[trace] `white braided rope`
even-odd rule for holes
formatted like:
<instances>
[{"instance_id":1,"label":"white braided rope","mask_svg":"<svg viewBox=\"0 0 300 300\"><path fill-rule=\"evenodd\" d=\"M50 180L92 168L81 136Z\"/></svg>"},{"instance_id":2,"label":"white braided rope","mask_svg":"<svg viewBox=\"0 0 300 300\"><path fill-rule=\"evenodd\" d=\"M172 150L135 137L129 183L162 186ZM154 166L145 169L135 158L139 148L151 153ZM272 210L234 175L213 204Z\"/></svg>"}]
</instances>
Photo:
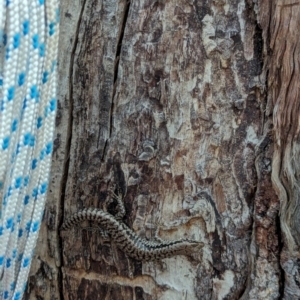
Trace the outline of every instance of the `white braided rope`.
<instances>
[{"instance_id":1,"label":"white braided rope","mask_svg":"<svg viewBox=\"0 0 300 300\"><path fill-rule=\"evenodd\" d=\"M51 161L52 145L56 106L56 63L58 40L58 0L0 0L0 125L0 197L1 201L0 220L0 299L21 299L25 289L31 262L43 213Z\"/></svg>"}]
</instances>

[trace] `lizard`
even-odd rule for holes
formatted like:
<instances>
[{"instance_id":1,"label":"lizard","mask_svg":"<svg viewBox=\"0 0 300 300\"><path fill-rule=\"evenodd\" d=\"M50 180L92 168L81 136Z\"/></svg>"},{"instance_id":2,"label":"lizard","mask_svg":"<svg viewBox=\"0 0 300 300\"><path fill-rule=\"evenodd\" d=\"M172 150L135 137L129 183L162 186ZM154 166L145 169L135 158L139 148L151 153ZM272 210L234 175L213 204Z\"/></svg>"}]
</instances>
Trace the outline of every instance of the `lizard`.
<instances>
[{"instance_id":1,"label":"lizard","mask_svg":"<svg viewBox=\"0 0 300 300\"><path fill-rule=\"evenodd\" d=\"M194 252L196 247L203 247L203 243L194 240L182 239L170 241L160 240L162 239L151 241L140 237L123 222L122 220L125 214L125 210L121 197L114 194L118 203L119 211L115 216L101 209L91 207L82 209L76 212L63 223L62 230L66 230L71 228L86 220L95 221L106 232L119 249L125 252L130 257L140 261L153 261L177 255L188 255Z\"/></svg>"}]
</instances>

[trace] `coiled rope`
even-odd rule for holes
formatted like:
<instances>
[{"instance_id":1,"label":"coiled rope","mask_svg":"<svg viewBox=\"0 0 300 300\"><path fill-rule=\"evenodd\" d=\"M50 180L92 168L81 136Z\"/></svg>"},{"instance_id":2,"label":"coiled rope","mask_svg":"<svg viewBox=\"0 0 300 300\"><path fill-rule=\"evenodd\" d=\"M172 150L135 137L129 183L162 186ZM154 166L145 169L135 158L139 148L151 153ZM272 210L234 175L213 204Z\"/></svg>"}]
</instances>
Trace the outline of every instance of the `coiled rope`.
<instances>
[{"instance_id":1,"label":"coiled rope","mask_svg":"<svg viewBox=\"0 0 300 300\"><path fill-rule=\"evenodd\" d=\"M26 287L27 279L43 213L49 177L55 120L56 104L56 67L57 61L59 13L58 8L58 0L0 0L0 197L1 201L0 214L0 299L21 299Z\"/></svg>"}]
</instances>

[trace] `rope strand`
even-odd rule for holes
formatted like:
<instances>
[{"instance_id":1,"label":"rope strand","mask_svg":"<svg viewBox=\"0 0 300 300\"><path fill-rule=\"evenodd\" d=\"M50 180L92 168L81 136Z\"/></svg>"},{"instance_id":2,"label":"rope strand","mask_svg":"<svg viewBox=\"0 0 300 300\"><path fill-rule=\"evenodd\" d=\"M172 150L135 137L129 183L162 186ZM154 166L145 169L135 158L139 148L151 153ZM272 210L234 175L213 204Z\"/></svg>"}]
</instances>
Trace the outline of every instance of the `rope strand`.
<instances>
[{"instance_id":1,"label":"rope strand","mask_svg":"<svg viewBox=\"0 0 300 300\"><path fill-rule=\"evenodd\" d=\"M58 0L0 0L0 197L1 201L0 214L0 299L21 299L26 287L27 280L33 254L44 209L50 171L53 135L55 121L56 103L56 65L58 42Z\"/></svg>"}]
</instances>

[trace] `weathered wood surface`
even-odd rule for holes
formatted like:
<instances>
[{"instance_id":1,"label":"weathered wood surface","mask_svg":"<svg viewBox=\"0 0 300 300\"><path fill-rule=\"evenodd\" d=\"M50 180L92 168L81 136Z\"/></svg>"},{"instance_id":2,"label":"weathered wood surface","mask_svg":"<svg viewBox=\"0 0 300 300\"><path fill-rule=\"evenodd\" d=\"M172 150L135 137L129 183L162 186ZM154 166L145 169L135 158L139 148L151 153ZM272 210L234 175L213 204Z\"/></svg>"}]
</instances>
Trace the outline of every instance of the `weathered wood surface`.
<instances>
[{"instance_id":1,"label":"weathered wood surface","mask_svg":"<svg viewBox=\"0 0 300 300\"><path fill-rule=\"evenodd\" d=\"M299 92L300 72L299 68L300 42L299 36L300 18L300 1L284 0L271 1L262 0L259 12L259 17L263 30L265 39L268 43L264 53L271 53L269 60L265 65L268 72L268 101L267 110L269 115L273 116L275 142L272 166L272 179L274 188L279 196L281 205L280 212L280 222L283 242L282 246L280 263L283 271L282 276L283 299L300 299L300 293L300 199L300 187L299 183L300 159L299 127L300 103Z\"/></svg>"},{"instance_id":2,"label":"weathered wood surface","mask_svg":"<svg viewBox=\"0 0 300 300\"><path fill-rule=\"evenodd\" d=\"M287 93L278 101L281 88L297 96L293 86L286 87L285 82L288 72L290 82L297 82L299 60L295 54L290 64L282 59L299 49L294 31L299 22L299 6L270 0L252 1L233 0L203 1L168 0L164 1L144 0L88 0L84 1L62 0L61 4L60 77L59 105L56 146L53 158L52 186L29 283L27 299L281 299L298 299L298 251L295 231L297 227L296 213L287 222L286 209L282 208L281 226L292 228L293 256L287 247L286 236L282 244L279 217L280 201L283 189L289 190L287 202L296 197L297 189L289 176L283 187L274 190L272 184L282 185L285 169L279 170L277 163L284 159L284 145L296 153L292 170L298 171L297 148L292 142L298 133L298 125L290 130L291 138L279 145L272 129L274 107L283 102L280 112L285 111ZM112 188L121 190L125 194L124 201L127 212L124 222L141 236L152 239L156 231L163 239L192 238L205 242L205 247L191 257L179 256L156 262L139 263L125 256L113 243L102 241L100 233L77 229L60 234L59 230L62 220L81 208L93 206L116 212L108 190ZM285 136L289 116L281 116L275 119L275 128L281 128L279 139ZM290 34L293 46L281 48L281 40ZM298 109L296 97L293 105L291 111ZM289 16L297 19L287 25Z\"/></svg>"}]
</instances>

